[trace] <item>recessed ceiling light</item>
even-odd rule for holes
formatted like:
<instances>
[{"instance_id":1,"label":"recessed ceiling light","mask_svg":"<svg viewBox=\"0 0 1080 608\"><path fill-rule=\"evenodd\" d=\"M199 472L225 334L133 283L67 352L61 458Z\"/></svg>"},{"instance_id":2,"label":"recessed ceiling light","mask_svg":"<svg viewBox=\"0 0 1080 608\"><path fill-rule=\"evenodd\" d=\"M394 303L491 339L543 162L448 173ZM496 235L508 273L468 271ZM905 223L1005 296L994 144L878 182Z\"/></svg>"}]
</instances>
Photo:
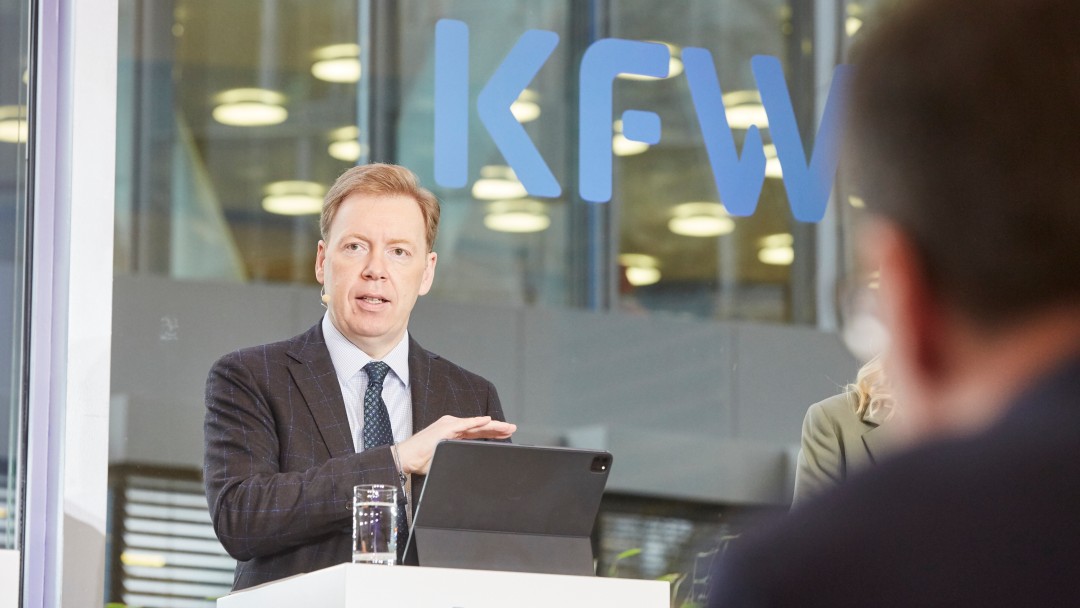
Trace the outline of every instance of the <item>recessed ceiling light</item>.
<instances>
[{"instance_id":1,"label":"recessed ceiling light","mask_svg":"<svg viewBox=\"0 0 1080 608\"><path fill-rule=\"evenodd\" d=\"M354 83L359 81L361 76L361 64L359 58L360 48L358 44L352 43L344 43L321 47L314 52L315 63L311 67L312 74L317 78L324 81L336 83Z\"/></svg>"},{"instance_id":2,"label":"recessed ceiling light","mask_svg":"<svg viewBox=\"0 0 1080 608\"><path fill-rule=\"evenodd\" d=\"M669 230L676 234L695 237L713 237L731 233L735 228L735 224L721 204L714 202L688 202L677 205L673 208L673 216L668 225Z\"/></svg>"},{"instance_id":3,"label":"recessed ceiling light","mask_svg":"<svg viewBox=\"0 0 1080 608\"><path fill-rule=\"evenodd\" d=\"M352 126L341 127L330 132L331 143L327 146L329 155L338 160L346 162L354 163L367 153L367 145L359 141L359 130L357 126L351 125Z\"/></svg>"},{"instance_id":4,"label":"recessed ceiling light","mask_svg":"<svg viewBox=\"0 0 1080 608\"><path fill-rule=\"evenodd\" d=\"M614 120L613 127L614 134L612 140L612 149L614 154L618 156L629 156L643 153L649 149L650 145L646 143L629 139L623 134L622 119Z\"/></svg>"},{"instance_id":5,"label":"recessed ceiling light","mask_svg":"<svg viewBox=\"0 0 1080 608\"><path fill-rule=\"evenodd\" d=\"M656 268L650 268L628 267L626 270L626 277L628 282L632 285L636 287L651 285L659 282L662 277L661 271Z\"/></svg>"},{"instance_id":6,"label":"recessed ceiling light","mask_svg":"<svg viewBox=\"0 0 1080 608\"><path fill-rule=\"evenodd\" d=\"M768 118L758 92L754 90L739 90L724 94L722 98L726 111L726 115L729 125L733 129L748 129L751 125L755 125L762 129L768 128Z\"/></svg>"},{"instance_id":7,"label":"recessed ceiling light","mask_svg":"<svg viewBox=\"0 0 1080 608\"><path fill-rule=\"evenodd\" d=\"M530 89L524 89L519 95L516 101L511 104L510 109L516 120L520 123L530 122L537 119L541 113L541 109L538 103L538 95Z\"/></svg>"},{"instance_id":8,"label":"recessed ceiling light","mask_svg":"<svg viewBox=\"0 0 1080 608\"><path fill-rule=\"evenodd\" d=\"M650 145L646 143L628 139L621 133L616 133L612 139L612 149L614 154L618 156L629 156L643 153L649 149Z\"/></svg>"},{"instance_id":9,"label":"recessed ceiling light","mask_svg":"<svg viewBox=\"0 0 1080 608\"><path fill-rule=\"evenodd\" d=\"M532 199L518 199L514 200L497 201L490 203L484 221L485 228L495 231L513 233L527 233L543 231L549 227L551 222L544 204Z\"/></svg>"},{"instance_id":10,"label":"recessed ceiling light","mask_svg":"<svg viewBox=\"0 0 1080 608\"><path fill-rule=\"evenodd\" d=\"M863 24L863 21L857 17L850 16L845 19L845 30L848 37L853 37L861 28Z\"/></svg>"},{"instance_id":11,"label":"recessed ceiling light","mask_svg":"<svg viewBox=\"0 0 1080 608\"><path fill-rule=\"evenodd\" d=\"M14 143L18 143L27 141L28 133L28 124L26 118L27 111L25 106L15 105L10 105L6 106L0 106L0 142Z\"/></svg>"},{"instance_id":12,"label":"recessed ceiling light","mask_svg":"<svg viewBox=\"0 0 1080 608\"><path fill-rule=\"evenodd\" d=\"M263 209L271 213L286 215L298 215L317 214L321 212L325 187L317 182L294 180L269 183L264 189L265 195L262 202Z\"/></svg>"},{"instance_id":13,"label":"recessed ceiling light","mask_svg":"<svg viewBox=\"0 0 1080 608\"><path fill-rule=\"evenodd\" d=\"M245 127L275 125L283 122L289 117L285 107L286 97L279 92L257 88L239 88L224 91L215 96L216 106L212 112L213 118L222 124Z\"/></svg>"},{"instance_id":14,"label":"recessed ceiling light","mask_svg":"<svg viewBox=\"0 0 1080 608\"><path fill-rule=\"evenodd\" d=\"M792 264L794 259L793 236L789 233L778 233L762 237L759 241L760 248L758 252L758 258L762 263L772 265L788 265Z\"/></svg>"},{"instance_id":15,"label":"recessed ceiling light","mask_svg":"<svg viewBox=\"0 0 1080 608\"><path fill-rule=\"evenodd\" d=\"M684 65L681 59L681 48L673 44L661 41L649 40L648 42L663 44L668 48L670 55L668 70L668 75L665 77L657 77L628 73L622 73L618 74L618 79L639 81L656 80L672 78L681 74L684 70Z\"/></svg>"},{"instance_id":16,"label":"recessed ceiling light","mask_svg":"<svg viewBox=\"0 0 1080 608\"><path fill-rule=\"evenodd\" d=\"M650 285L658 282L662 275L658 258L650 255L638 253L623 253L618 256L618 263L625 268L627 281L634 286L641 286Z\"/></svg>"},{"instance_id":17,"label":"recessed ceiling light","mask_svg":"<svg viewBox=\"0 0 1080 608\"><path fill-rule=\"evenodd\" d=\"M776 248L764 248L758 251L758 257L759 261L765 264L786 266L792 264L794 259L794 251L792 247L778 247Z\"/></svg>"},{"instance_id":18,"label":"recessed ceiling light","mask_svg":"<svg viewBox=\"0 0 1080 608\"><path fill-rule=\"evenodd\" d=\"M521 198L526 196L527 192L510 167L503 165L489 165L481 168L480 173L481 177L474 183L471 191L474 198L481 200L503 200Z\"/></svg>"},{"instance_id":19,"label":"recessed ceiling light","mask_svg":"<svg viewBox=\"0 0 1080 608\"><path fill-rule=\"evenodd\" d=\"M780 179L783 177L781 165L777 155L775 144L770 143L764 145L764 150L766 161L766 166L765 173L766 177Z\"/></svg>"}]
</instances>

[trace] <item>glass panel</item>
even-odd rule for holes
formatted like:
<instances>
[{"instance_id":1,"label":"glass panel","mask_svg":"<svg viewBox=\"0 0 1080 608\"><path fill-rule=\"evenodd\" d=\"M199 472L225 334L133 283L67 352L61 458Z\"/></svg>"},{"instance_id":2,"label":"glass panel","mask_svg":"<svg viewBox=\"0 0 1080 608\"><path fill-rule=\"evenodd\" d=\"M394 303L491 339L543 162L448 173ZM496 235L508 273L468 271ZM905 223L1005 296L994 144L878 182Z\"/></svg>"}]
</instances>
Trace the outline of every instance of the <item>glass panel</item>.
<instances>
[{"instance_id":1,"label":"glass panel","mask_svg":"<svg viewBox=\"0 0 1080 608\"><path fill-rule=\"evenodd\" d=\"M423 182L431 185L443 204L443 222L438 240L439 276L431 294L444 299L502 304L590 305L587 293L590 283L603 279L589 274L586 240L587 221L570 184L575 177L574 153L577 105L573 98L577 71L573 60L577 46L574 24L585 4L562 0L456 1L439 4L414 0L400 3L402 16L407 16L400 40L386 39L381 44L401 50L401 113L395 135L399 161L417 171ZM544 198L529 196L475 109L476 98L526 30L539 30L558 37L558 42L511 108L538 154L562 188L562 195ZM438 20L450 18L468 26L468 54L446 54L440 59L463 70L471 110L448 120L468 120L466 147L449 154L467 156L466 187L441 187L435 178L435 106L443 102L435 93L437 51L433 35ZM537 63L543 58L542 50L532 55Z\"/></svg>"},{"instance_id":2,"label":"glass panel","mask_svg":"<svg viewBox=\"0 0 1080 608\"><path fill-rule=\"evenodd\" d=\"M800 84L812 82L813 48L800 49L800 41L813 36L806 23L811 13L795 14L811 4L753 0L689 1L678 11L659 11L647 0L612 2L612 33L619 38L660 41L668 45L672 56L668 79L643 81L623 78L616 81L615 114L630 108L657 112L663 125L662 141L650 147L616 136L616 199L621 206L618 239L624 277L620 291L620 305L625 309L664 310L698 317L813 323L814 227L793 220L750 59L761 54L782 60L796 115L813 124L813 92ZM717 78L737 150L746 157L754 144L747 136L751 126L758 127L767 161L764 181L756 209L748 217L733 217L718 193L690 83L690 76L681 53L686 48L706 49L713 65L704 67L703 76Z\"/></svg>"},{"instance_id":3,"label":"glass panel","mask_svg":"<svg viewBox=\"0 0 1080 608\"><path fill-rule=\"evenodd\" d=\"M27 120L28 73L27 19L29 3L21 0L0 0L0 549L13 549L19 546L18 526L20 458L22 442L22 418L24 399L23 374L26 347L24 333L28 195L26 186Z\"/></svg>"},{"instance_id":4,"label":"glass panel","mask_svg":"<svg viewBox=\"0 0 1080 608\"><path fill-rule=\"evenodd\" d=\"M815 147L830 76L845 17L831 1L689 0L674 7L652 1L466 0L380 2L257 0L121 0L118 118L115 308L110 463L145 477L154 466L193 476L202 464L202 392L208 368L224 352L299 334L322 316L313 270L319 203L336 176L356 162L392 161L412 168L443 202L435 286L420 302L409 328L422 344L493 380L523 443L603 447L616 453L614 492L670 498L699 506L689 515L665 512L659 524L631 509L608 516L602 536L605 570L619 552L650 543L650 553L624 571L641 576L690 572L697 566L674 555L702 551L710 539L737 531L708 518L731 505L783 504L790 496L788 475L804 409L853 377L856 366L827 328L833 276L848 254L843 238L853 208L831 209L824 224L797 221L773 154L773 126L766 127L751 57L766 56L779 68L805 161ZM713 77L726 96L713 104L732 126L731 145L746 156L751 123L759 126L765 169L753 212L739 218L723 208L705 131L685 63L691 47L707 54L713 64L695 78ZM655 80L617 78L598 89L581 67L598 40L615 37L633 43L664 41L671 77ZM120 601L123 575L143 576L115 559L108 587ZM589 202L581 187L609 180L610 202ZM582 150L582 132L599 124L601 154ZM441 148L436 110L463 145ZM597 108L602 100L612 119L582 123L582 107ZM464 108L446 106L443 77L465 97ZM535 187L540 164L551 172L558 194ZM510 130L488 126L506 118L507 91L516 96ZM582 169L583 154L592 164L610 158L608 172ZM181 530L205 516L187 512L172 528ZM129 517L163 519L133 502ZM200 553L208 539L192 537L184 555ZM509 65L521 80L501 83L497 71ZM491 109L478 107L486 89L498 98Z\"/></svg>"},{"instance_id":5,"label":"glass panel","mask_svg":"<svg viewBox=\"0 0 1080 608\"><path fill-rule=\"evenodd\" d=\"M360 147L356 127L358 62L355 1L320 1L317 11L308 3L253 0L148 2L121 1L121 31L118 108L118 155L116 268L119 273L150 273L181 279L314 282L312 256L318 236L317 217L323 193L335 177L358 160Z\"/></svg>"}]
</instances>

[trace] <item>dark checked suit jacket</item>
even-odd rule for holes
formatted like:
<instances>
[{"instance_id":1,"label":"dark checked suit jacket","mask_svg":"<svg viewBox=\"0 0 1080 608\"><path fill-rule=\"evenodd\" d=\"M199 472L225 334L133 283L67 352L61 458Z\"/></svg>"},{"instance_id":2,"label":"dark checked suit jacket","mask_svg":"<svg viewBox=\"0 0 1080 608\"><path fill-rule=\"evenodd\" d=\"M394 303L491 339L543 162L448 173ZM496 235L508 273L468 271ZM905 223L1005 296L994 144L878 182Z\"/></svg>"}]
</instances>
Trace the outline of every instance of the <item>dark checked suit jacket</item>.
<instances>
[{"instance_id":1,"label":"dark checked suit jacket","mask_svg":"<svg viewBox=\"0 0 1080 608\"><path fill-rule=\"evenodd\" d=\"M356 453L338 380L319 323L299 336L285 341L234 351L215 362L208 376L206 391L204 482L212 521L221 544L237 561L234 590L351 561L351 514L347 507L354 485L366 483L398 484L398 477L389 445ZM487 415L504 420L497 392L489 381L429 352L409 338L409 367L414 431L422 430L445 414L462 417ZM418 496L422 478L413 475L413 496Z\"/></svg>"}]
</instances>

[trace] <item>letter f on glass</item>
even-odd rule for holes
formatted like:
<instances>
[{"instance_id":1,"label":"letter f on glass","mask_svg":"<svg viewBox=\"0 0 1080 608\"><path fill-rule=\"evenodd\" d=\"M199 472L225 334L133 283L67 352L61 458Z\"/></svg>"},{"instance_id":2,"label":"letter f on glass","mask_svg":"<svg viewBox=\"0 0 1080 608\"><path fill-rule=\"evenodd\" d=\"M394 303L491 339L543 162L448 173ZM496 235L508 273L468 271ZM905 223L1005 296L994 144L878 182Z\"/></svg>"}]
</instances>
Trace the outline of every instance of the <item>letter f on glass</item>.
<instances>
[{"instance_id":1,"label":"letter f on glass","mask_svg":"<svg viewBox=\"0 0 1080 608\"><path fill-rule=\"evenodd\" d=\"M613 83L618 74L625 73L662 78L668 75L670 51L664 44L614 39L602 39L592 44L584 54L580 70L579 151L579 177L581 198L590 202L607 202L612 198L613 164L612 158L613 114ZM628 110L622 114L624 135L629 139L654 144L660 140L661 125L659 116L652 112Z\"/></svg>"}]
</instances>

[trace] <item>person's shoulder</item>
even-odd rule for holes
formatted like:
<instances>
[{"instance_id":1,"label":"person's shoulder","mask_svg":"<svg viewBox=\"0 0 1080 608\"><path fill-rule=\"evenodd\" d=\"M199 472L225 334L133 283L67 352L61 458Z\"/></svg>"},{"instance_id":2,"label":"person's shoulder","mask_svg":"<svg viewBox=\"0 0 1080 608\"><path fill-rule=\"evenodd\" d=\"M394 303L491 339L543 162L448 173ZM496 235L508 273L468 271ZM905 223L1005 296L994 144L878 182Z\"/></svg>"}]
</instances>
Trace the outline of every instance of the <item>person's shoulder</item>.
<instances>
[{"instance_id":1,"label":"person's shoulder","mask_svg":"<svg viewBox=\"0 0 1080 608\"><path fill-rule=\"evenodd\" d=\"M316 325L302 333L287 339L251 346L239 348L223 355L216 361L215 367L232 364L260 362L264 365L269 364L279 360L284 361L288 353L298 353L312 347L324 344L320 325Z\"/></svg>"},{"instance_id":2,"label":"person's shoulder","mask_svg":"<svg viewBox=\"0 0 1080 608\"><path fill-rule=\"evenodd\" d=\"M855 411L856 404L853 394L849 392L837 394L815 403L808 407L804 420L804 433L815 429L819 430L842 427L847 428L854 423L860 422L857 417Z\"/></svg>"},{"instance_id":3,"label":"person's shoulder","mask_svg":"<svg viewBox=\"0 0 1080 608\"><path fill-rule=\"evenodd\" d=\"M921 538L933 513L939 513L944 501L938 488L947 488L946 478L949 474L924 466L921 456L896 467L896 460L875 469L872 474L856 476L775 519L760 524L741 535L715 567L709 587L721 587L713 592L720 600L715 605L753 605L802 606L846 605L860 594L856 591L881 573L874 571L879 562L892 566L884 538L903 538L906 543Z\"/></svg>"},{"instance_id":4,"label":"person's shoulder","mask_svg":"<svg viewBox=\"0 0 1080 608\"><path fill-rule=\"evenodd\" d=\"M479 385L492 386L491 382L482 376L467 369L432 351L425 349L415 339L410 337L410 360L418 362L427 366L431 377L441 377L449 380L471 385Z\"/></svg>"},{"instance_id":5,"label":"person's shoulder","mask_svg":"<svg viewBox=\"0 0 1080 608\"><path fill-rule=\"evenodd\" d=\"M821 401L812 404L808 409L808 414L833 418L843 415L854 413L856 404L854 394L849 391L831 396Z\"/></svg>"}]
</instances>

